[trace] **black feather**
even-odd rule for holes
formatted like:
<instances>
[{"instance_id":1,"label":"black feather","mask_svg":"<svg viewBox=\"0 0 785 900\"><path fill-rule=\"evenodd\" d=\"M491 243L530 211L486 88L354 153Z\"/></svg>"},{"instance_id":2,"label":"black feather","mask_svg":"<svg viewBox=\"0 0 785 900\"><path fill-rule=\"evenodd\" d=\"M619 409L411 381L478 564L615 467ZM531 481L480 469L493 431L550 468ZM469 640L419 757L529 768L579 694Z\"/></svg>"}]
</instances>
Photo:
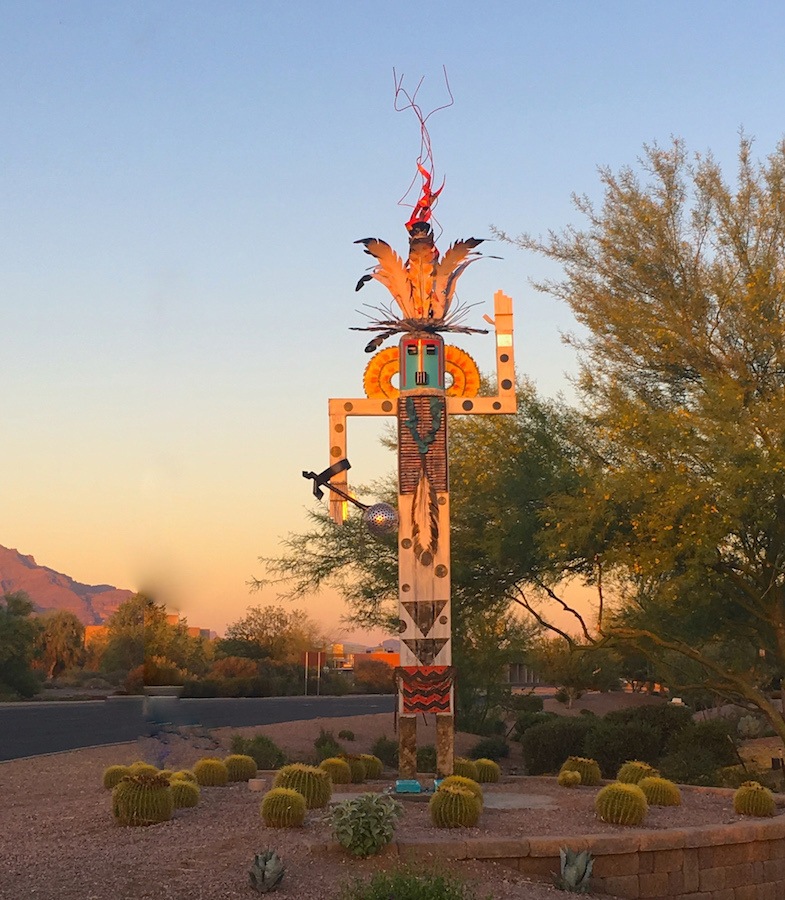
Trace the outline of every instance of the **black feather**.
<instances>
[{"instance_id":1,"label":"black feather","mask_svg":"<svg viewBox=\"0 0 785 900\"><path fill-rule=\"evenodd\" d=\"M366 283L374 277L371 275L366 275L361 277L357 283L354 291L359 291L364 285Z\"/></svg>"}]
</instances>

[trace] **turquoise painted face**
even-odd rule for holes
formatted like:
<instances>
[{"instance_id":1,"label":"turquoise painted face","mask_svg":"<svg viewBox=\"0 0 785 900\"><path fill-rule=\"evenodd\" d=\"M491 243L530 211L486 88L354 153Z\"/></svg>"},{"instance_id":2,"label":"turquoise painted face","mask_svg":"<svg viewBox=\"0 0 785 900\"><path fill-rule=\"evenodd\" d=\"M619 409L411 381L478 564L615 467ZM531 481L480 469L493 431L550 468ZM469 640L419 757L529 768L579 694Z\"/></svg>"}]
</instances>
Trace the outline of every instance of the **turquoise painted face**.
<instances>
[{"instance_id":1,"label":"turquoise painted face","mask_svg":"<svg viewBox=\"0 0 785 900\"><path fill-rule=\"evenodd\" d=\"M428 337L404 337L399 344L400 360L400 390L410 390L423 387L444 390L445 385L444 372L444 347L441 338L429 335Z\"/></svg>"}]
</instances>

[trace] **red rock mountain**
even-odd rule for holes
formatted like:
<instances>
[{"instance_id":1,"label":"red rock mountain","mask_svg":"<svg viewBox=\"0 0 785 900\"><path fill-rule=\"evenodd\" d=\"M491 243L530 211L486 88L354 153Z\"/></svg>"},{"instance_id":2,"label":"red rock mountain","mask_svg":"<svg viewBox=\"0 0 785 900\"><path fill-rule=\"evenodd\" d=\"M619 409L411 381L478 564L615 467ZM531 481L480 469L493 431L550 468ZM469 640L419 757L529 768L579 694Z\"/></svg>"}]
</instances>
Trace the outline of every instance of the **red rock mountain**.
<instances>
[{"instance_id":1,"label":"red rock mountain","mask_svg":"<svg viewBox=\"0 0 785 900\"><path fill-rule=\"evenodd\" d=\"M0 594L23 591L29 595L37 613L61 610L73 612L84 624L102 624L122 603L133 595L131 591L118 589L110 585L88 585L76 582L70 577L38 564L32 556L20 554L17 550L0 546Z\"/></svg>"}]
</instances>

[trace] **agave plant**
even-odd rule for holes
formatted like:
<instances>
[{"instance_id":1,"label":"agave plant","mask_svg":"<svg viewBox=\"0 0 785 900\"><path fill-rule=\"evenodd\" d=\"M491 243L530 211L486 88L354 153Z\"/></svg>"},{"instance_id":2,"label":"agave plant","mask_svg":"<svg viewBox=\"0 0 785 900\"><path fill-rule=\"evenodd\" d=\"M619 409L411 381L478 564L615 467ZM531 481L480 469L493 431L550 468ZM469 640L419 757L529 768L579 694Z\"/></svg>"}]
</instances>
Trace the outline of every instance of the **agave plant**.
<instances>
[{"instance_id":1,"label":"agave plant","mask_svg":"<svg viewBox=\"0 0 785 900\"><path fill-rule=\"evenodd\" d=\"M274 850L269 849L255 855L249 874L251 886L259 893L266 893L276 890L282 879L285 871L285 865Z\"/></svg>"},{"instance_id":2,"label":"agave plant","mask_svg":"<svg viewBox=\"0 0 785 900\"><path fill-rule=\"evenodd\" d=\"M593 859L588 850L582 850L577 852L568 848L560 848L560 855L561 869L560 876L556 882L557 887L567 892L580 893L586 893L589 889L589 883L593 866Z\"/></svg>"}]
</instances>

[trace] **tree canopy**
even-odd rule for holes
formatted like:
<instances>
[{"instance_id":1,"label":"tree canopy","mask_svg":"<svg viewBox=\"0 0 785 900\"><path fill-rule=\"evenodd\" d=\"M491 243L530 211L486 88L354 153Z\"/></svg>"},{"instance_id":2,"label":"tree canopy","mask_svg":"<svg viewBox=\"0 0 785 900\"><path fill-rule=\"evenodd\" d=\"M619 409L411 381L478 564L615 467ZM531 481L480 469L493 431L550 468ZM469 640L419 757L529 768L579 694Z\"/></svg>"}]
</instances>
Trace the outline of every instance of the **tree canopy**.
<instances>
[{"instance_id":1,"label":"tree canopy","mask_svg":"<svg viewBox=\"0 0 785 900\"><path fill-rule=\"evenodd\" d=\"M735 183L729 185L712 156L690 156L680 140L668 148L647 147L639 169L601 170L605 199L598 210L583 196L574 200L589 226L551 234L543 240L524 235L515 242L562 264L564 279L538 285L568 303L585 331L572 341L581 356L579 387L585 414L574 444L582 448L579 491L553 498L546 541L553 578L576 572L613 583L621 605L602 620L604 637L632 641L648 653L670 661L670 676L678 681L679 657L690 681L760 708L785 740L785 722L766 691L785 669L785 141L763 162L753 161L751 141L741 138Z\"/></svg>"}]
</instances>

